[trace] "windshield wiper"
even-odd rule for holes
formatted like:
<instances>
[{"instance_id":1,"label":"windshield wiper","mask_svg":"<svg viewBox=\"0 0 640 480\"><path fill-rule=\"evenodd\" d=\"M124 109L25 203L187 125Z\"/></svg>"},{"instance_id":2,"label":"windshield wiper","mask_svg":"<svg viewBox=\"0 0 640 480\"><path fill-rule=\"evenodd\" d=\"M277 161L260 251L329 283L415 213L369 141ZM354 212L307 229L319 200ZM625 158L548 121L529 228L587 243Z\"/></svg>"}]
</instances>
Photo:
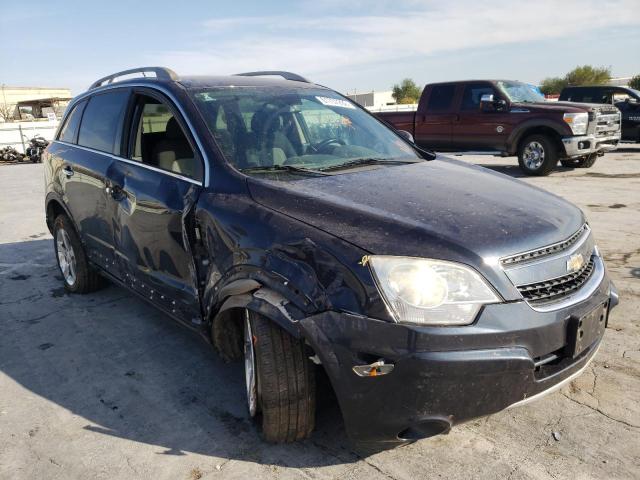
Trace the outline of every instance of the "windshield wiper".
<instances>
[{"instance_id":1,"label":"windshield wiper","mask_svg":"<svg viewBox=\"0 0 640 480\"><path fill-rule=\"evenodd\" d=\"M392 160L381 158L359 158L361 159L356 159L340 164L330 166L319 169L324 172L338 170L363 165L383 165L398 164L417 163L423 160Z\"/></svg>"},{"instance_id":2,"label":"windshield wiper","mask_svg":"<svg viewBox=\"0 0 640 480\"><path fill-rule=\"evenodd\" d=\"M319 170L309 169L304 167L300 167L292 165L277 165L262 166L256 166L239 169L243 172L263 172L283 171L297 173L301 173L315 175L330 175L329 173L325 173Z\"/></svg>"}]
</instances>

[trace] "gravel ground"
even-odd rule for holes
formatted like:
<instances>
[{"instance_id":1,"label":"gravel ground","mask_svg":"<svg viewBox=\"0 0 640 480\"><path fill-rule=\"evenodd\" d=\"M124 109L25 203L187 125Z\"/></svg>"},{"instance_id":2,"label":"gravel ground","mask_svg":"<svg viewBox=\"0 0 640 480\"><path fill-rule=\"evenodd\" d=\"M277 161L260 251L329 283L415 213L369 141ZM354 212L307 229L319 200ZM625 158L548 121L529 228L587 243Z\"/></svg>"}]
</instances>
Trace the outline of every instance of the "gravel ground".
<instances>
[{"instance_id":1,"label":"gravel ground","mask_svg":"<svg viewBox=\"0 0 640 480\"><path fill-rule=\"evenodd\" d=\"M558 169L550 177L522 179L562 196L579 205L586 212L611 275L620 290L621 304L612 314L601 350L588 371L566 388L531 405L507 411L454 428L451 433L364 458L353 454L345 437L337 407L330 397L320 404L317 430L310 440L294 445L274 446L262 443L246 416L241 364L224 364L205 343L123 289L113 286L87 296L67 296L55 265L51 238L44 223L42 165L0 166L0 479L121 479L346 478L350 479L483 478L539 479L640 478L640 145L628 146L602 158L589 170ZM514 159L469 155L458 157L516 177L520 176Z\"/></svg>"}]
</instances>

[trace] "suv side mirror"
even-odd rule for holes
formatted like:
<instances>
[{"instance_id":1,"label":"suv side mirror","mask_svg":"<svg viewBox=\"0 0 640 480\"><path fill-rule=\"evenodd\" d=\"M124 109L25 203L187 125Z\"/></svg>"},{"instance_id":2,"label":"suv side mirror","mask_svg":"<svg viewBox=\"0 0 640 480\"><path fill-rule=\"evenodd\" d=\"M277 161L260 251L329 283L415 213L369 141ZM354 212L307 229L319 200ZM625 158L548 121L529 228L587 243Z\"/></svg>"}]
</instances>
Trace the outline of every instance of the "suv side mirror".
<instances>
[{"instance_id":1,"label":"suv side mirror","mask_svg":"<svg viewBox=\"0 0 640 480\"><path fill-rule=\"evenodd\" d=\"M494 94L482 94L480 102L480 110L484 112L493 111L504 111L507 105L506 101L502 99L495 99Z\"/></svg>"},{"instance_id":2,"label":"suv side mirror","mask_svg":"<svg viewBox=\"0 0 640 480\"><path fill-rule=\"evenodd\" d=\"M409 132L405 130L397 130L397 133L403 138L409 142L413 144L415 143L413 135Z\"/></svg>"}]
</instances>

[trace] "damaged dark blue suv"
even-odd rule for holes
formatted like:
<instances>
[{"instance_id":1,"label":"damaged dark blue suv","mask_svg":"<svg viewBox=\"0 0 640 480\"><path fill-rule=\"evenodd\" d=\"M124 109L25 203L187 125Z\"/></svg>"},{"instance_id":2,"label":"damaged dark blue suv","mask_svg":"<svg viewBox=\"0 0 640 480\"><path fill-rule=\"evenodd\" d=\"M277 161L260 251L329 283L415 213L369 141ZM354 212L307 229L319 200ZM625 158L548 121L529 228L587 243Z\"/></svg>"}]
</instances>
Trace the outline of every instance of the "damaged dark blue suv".
<instances>
[{"instance_id":1,"label":"damaged dark blue suv","mask_svg":"<svg viewBox=\"0 0 640 480\"><path fill-rule=\"evenodd\" d=\"M287 72L256 72L224 77L179 77L169 69L153 67L124 71L99 80L71 102L60 129L45 155L46 217L67 291L86 293L98 288L103 276L127 288L177 320L201 333L226 359L244 360L248 408L268 441L287 442L308 437L314 427L316 373L323 368L337 396L349 436L362 446L387 446L446 432L452 425L532 400L569 382L584 370L599 348L610 310L618 298L581 210L558 197L491 171L433 155L416 147L407 134L391 130L360 107L335 92Z\"/></svg>"}]
</instances>

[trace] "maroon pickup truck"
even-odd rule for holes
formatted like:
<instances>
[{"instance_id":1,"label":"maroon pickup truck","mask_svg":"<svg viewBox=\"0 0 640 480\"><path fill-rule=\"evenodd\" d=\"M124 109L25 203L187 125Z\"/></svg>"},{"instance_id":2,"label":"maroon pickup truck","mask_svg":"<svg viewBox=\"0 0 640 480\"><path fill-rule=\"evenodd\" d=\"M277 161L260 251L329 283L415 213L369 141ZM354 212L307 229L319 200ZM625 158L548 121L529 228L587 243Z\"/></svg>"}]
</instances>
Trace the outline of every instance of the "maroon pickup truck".
<instances>
[{"instance_id":1,"label":"maroon pickup truck","mask_svg":"<svg viewBox=\"0 0 640 480\"><path fill-rule=\"evenodd\" d=\"M612 105L546 101L536 88L524 83L513 81L475 80L426 85L424 89L416 111L375 113L379 118L400 130L409 132L419 147L440 151L496 151L505 156L517 155L520 167L527 175L548 175L560 160L564 166L585 168L593 165L597 157L606 151L615 150L620 139L620 112Z\"/></svg>"}]
</instances>

